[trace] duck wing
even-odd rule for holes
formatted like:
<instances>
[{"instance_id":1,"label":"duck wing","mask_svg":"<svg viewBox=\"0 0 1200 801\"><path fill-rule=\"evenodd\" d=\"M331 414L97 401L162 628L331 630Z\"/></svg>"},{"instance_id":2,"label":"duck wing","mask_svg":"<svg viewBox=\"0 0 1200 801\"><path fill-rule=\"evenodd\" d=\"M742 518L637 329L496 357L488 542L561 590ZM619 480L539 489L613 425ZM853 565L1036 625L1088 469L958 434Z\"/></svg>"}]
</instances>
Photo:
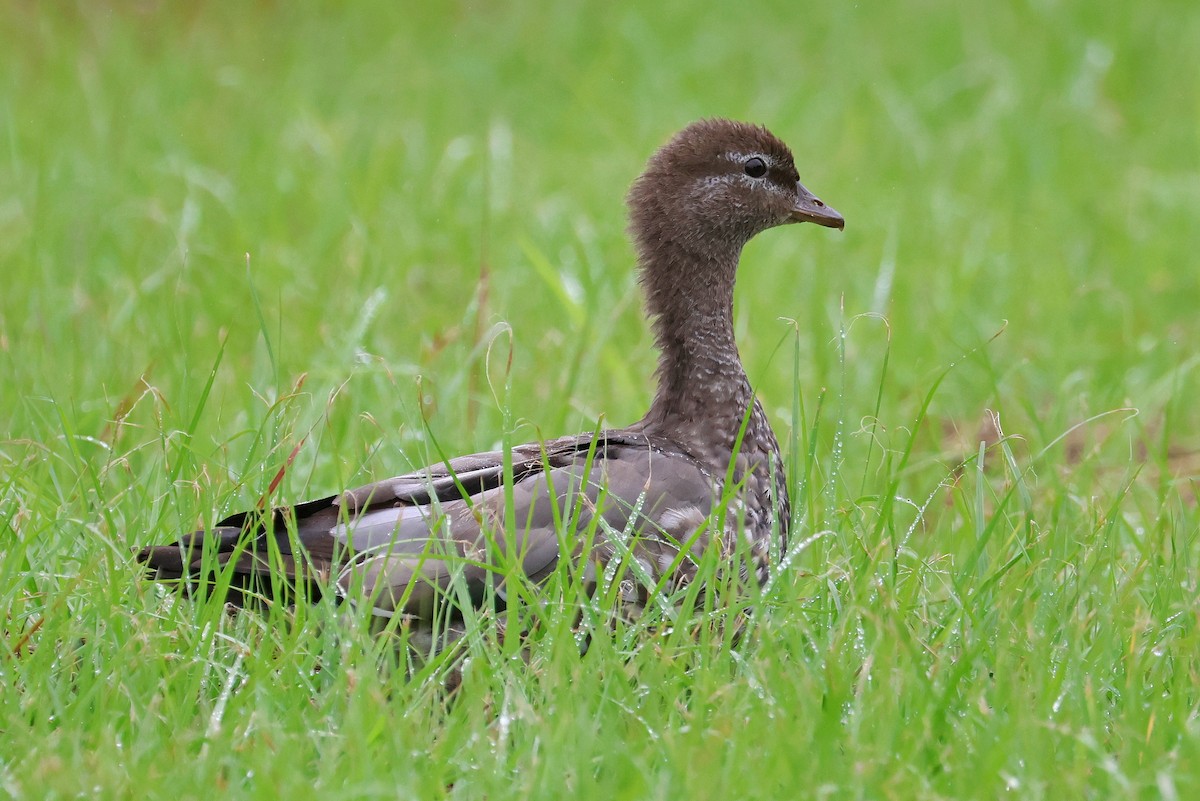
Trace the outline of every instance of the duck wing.
<instances>
[{"instance_id":1,"label":"duck wing","mask_svg":"<svg viewBox=\"0 0 1200 801\"><path fill-rule=\"evenodd\" d=\"M699 462L677 449L632 432L606 432L519 446L511 449L512 482L506 485L503 451L472 454L325 498L267 512L244 512L227 517L209 530L190 533L173 544L143 548L137 555L158 580L184 580L191 586L217 581L218 570L229 574L228 601L240 606L258 595L291 601L288 590L303 581L310 599L332 589L343 597L370 604L376 614L427 617L453 582L461 582L476 603L490 586L501 601L505 598L504 576L514 568L535 582L549 576L563 557L602 562L631 552L656 581L675 564L681 547L705 547L705 521L714 504L714 480Z\"/></svg>"}]
</instances>

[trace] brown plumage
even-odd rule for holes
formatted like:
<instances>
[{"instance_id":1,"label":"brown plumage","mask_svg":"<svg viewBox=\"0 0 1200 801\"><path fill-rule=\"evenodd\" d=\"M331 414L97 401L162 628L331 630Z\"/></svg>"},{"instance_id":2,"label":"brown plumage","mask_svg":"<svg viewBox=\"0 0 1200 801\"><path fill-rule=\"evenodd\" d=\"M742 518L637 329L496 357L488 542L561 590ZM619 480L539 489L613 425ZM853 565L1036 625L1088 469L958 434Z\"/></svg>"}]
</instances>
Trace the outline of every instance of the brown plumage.
<instances>
[{"instance_id":1,"label":"brown plumage","mask_svg":"<svg viewBox=\"0 0 1200 801\"><path fill-rule=\"evenodd\" d=\"M137 556L157 578L210 582L221 567L232 577L228 600L241 606L249 594L288 598L285 584L305 579L311 596L330 589L352 601L369 603L378 615L402 614L417 622L427 618L456 575L476 600L492 585L501 601L505 593L489 555L510 554L533 582L551 574L561 558L587 556L589 568L630 554L651 580L678 585L688 580L696 568L688 555L727 535L747 537L758 580L765 580L771 559L786 543L789 514L787 483L776 437L748 382L734 340L732 318L734 282L741 249L756 233L782 224L807 221L842 229L843 218L801 186L789 149L763 127L717 119L695 122L676 135L652 157L629 193L630 229L660 356L655 400L642 420L628 427L514 447L512 486L503 486L503 453L475 454L269 514L240 513L169 545L144 547ZM723 531L716 534L711 520L730 474L736 487ZM506 493L511 493L513 509L505 510ZM506 511L516 527L506 529Z\"/></svg>"}]
</instances>

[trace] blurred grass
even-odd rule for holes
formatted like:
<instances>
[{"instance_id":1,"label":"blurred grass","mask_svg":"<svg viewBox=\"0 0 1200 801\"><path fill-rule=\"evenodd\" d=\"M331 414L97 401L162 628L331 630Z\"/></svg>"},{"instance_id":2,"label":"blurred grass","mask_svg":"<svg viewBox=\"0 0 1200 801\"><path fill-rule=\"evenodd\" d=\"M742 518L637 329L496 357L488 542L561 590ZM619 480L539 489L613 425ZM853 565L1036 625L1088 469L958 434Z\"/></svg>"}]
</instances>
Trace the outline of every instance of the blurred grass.
<instances>
[{"instance_id":1,"label":"blurred grass","mask_svg":"<svg viewBox=\"0 0 1200 801\"><path fill-rule=\"evenodd\" d=\"M0 597L6 612L0 668L0 790L16 797L261 795L554 797L565 787L580 797L856 795L862 797L1189 797L1197 793L1198 695L1195 347L1200 299L1200 85L1193 79L1200 10L1187 2L955 4L930 0L888 6L757 4L698 11L694 4L334 5L226 4L11 5L0 18L0 277ZM529 668L480 647L457 703L443 708L433 686L376 669L379 646L334 609L316 609L312 626L222 616L218 605L171 605L137 582L129 551L256 500L301 438L306 442L279 495L293 501L426 462L424 423L447 451L489 449L504 439L505 408L518 418L517 441L636 420L649 400L653 360L639 308L620 198L652 149L689 120L718 114L764 122L793 145L804 181L848 218L844 237L802 227L767 233L745 251L736 324L747 366L795 457L801 537L820 535L764 601L755 638L738 648L651 642L632 656L603 641L583 660L551 642ZM515 346L510 392L496 403L485 372L490 344L507 353L506 322Z\"/></svg>"}]
</instances>

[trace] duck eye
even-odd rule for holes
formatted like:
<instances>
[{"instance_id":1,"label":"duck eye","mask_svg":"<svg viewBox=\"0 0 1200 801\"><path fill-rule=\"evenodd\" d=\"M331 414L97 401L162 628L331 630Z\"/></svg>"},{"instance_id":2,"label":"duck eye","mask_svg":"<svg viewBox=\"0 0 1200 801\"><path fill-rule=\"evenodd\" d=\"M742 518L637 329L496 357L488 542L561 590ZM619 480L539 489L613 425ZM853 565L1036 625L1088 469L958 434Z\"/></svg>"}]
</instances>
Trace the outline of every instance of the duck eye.
<instances>
[{"instance_id":1,"label":"duck eye","mask_svg":"<svg viewBox=\"0 0 1200 801\"><path fill-rule=\"evenodd\" d=\"M756 178L762 178L767 172L767 166L763 159L758 157L751 157L744 162L744 171L749 177Z\"/></svg>"}]
</instances>

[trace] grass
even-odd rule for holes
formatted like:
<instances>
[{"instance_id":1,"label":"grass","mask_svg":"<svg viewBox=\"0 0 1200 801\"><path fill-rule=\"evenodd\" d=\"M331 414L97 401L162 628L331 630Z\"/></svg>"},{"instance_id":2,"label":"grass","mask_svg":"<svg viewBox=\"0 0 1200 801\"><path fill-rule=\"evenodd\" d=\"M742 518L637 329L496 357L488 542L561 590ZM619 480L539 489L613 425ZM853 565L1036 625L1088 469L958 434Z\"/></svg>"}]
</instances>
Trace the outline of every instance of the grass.
<instances>
[{"instance_id":1,"label":"grass","mask_svg":"<svg viewBox=\"0 0 1200 801\"><path fill-rule=\"evenodd\" d=\"M1196 364L1200 190L1200 86L1192 79L1200 11L1190 2L959 4L928 0L893 6L768 4L698 12L693 4L546 5L319 8L138 4L12 7L4 16L0 116L0 605L0 793L16 797L378 797L781 798L1190 798L1200 793L1200 739ZM130 551L255 503L300 444L275 500L295 501L427 463L436 450L465 452L637 419L649 399L653 357L640 313L619 198L648 155L673 129L706 114L764 121L795 146L806 183L847 216L846 235L800 227L765 234L745 251L736 322L746 364L790 453L802 553L758 601L751 635L735 645L716 632L619 630L579 657L565 616L547 615L528 664L481 620L455 701L445 701L436 663L407 679L358 613L329 606L230 618L217 602L182 603L139 581Z\"/></svg>"}]
</instances>

